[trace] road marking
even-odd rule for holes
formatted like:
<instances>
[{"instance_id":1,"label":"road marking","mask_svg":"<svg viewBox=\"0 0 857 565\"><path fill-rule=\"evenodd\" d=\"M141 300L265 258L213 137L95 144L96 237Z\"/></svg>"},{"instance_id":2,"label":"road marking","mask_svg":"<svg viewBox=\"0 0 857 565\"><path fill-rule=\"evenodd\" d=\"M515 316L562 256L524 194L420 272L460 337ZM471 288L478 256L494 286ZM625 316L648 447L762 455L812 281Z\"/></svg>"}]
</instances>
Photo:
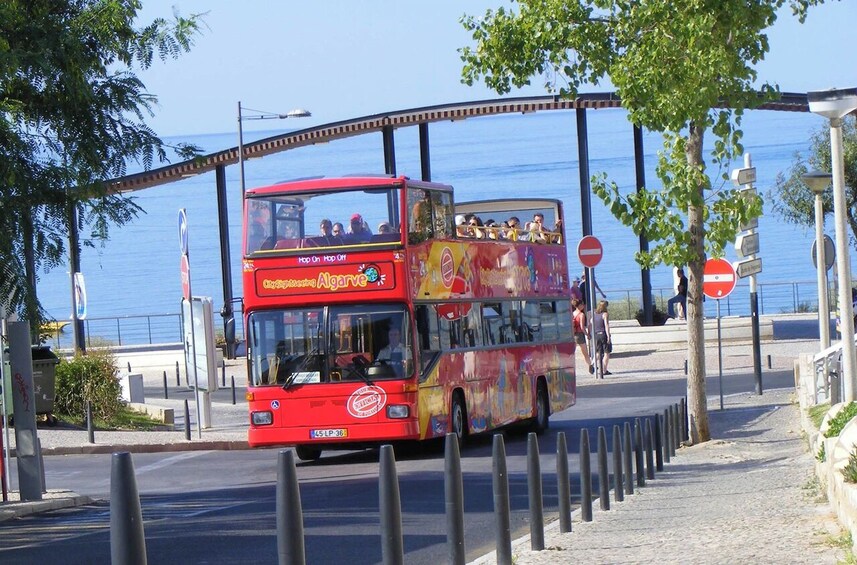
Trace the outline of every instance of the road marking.
<instances>
[{"instance_id":1,"label":"road marking","mask_svg":"<svg viewBox=\"0 0 857 565\"><path fill-rule=\"evenodd\" d=\"M160 461L139 467L135 469L136 473L139 474L159 469L171 465L176 462L200 456L206 453L205 451L194 451L190 452L186 452L161 459Z\"/></svg>"}]
</instances>

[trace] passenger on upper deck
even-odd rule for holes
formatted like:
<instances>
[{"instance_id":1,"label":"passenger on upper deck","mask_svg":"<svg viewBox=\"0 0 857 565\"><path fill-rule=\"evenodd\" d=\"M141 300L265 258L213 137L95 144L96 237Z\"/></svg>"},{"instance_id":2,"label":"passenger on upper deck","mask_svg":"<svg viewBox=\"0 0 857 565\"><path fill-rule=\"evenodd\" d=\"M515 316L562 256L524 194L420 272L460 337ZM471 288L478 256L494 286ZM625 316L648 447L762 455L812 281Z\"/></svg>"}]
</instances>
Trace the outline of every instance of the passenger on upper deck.
<instances>
[{"instance_id":1,"label":"passenger on upper deck","mask_svg":"<svg viewBox=\"0 0 857 565\"><path fill-rule=\"evenodd\" d=\"M381 234L389 234L394 233L394 231L389 223L385 221L386 222L381 222L378 227L378 233Z\"/></svg>"},{"instance_id":2,"label":"passenger on upper deck","mask_svg":"<svg viewBox=\"0 0 857 565\"><path fill-rule=\"evenodd\" d=\"M362 216L358 213L356 213L351 216L348 237L349 241L353 243L364 243L370 240L372 234L366 226Z\"/></svg>"},{"instance_id":3,"label":"passenger on upper deck","mask_svg":"<svg viewBox=\"0 0 857 565\"><path fill-rule=\"evenodd\" d=\"M507 239L513 241L517 241L520 228L520 222L519 218L515 216L511 216L507 221L509 228L507 232Z\"/></svg>"},{"instance_id":4,"label":"passenger on upper deck","mask_svg":"<svg viewBox=\"0 0 857 565\"><path fill-rule=\"evenodd\" d=\"M343 225L339 222L337 222L333 224L332 229L332 235L341 237L345 234Z\"/></svg>"},{"instance_id":5,"label":"passenger on upper deck","mask_svg":"<svg viewBox=\"0 0 857 565\"><path fill-rule=\"evenodd\" d=\"M467 229L466 225L467 221L464 215L459 214L455 216L456 233L457 237L467 237Z\"/></svg>"},{"instance_id":6,"label":"passenger on upper deck","mask_svg":"<svg viewBox=\"0 0 857 565\"><path fill-rule=\"evenodd\" d=\"M332 230L333 226L330 220L326 218L321 220L320 225L320 235L326 237L331 237L333 234Z\"/></svg>"}]
</instances>

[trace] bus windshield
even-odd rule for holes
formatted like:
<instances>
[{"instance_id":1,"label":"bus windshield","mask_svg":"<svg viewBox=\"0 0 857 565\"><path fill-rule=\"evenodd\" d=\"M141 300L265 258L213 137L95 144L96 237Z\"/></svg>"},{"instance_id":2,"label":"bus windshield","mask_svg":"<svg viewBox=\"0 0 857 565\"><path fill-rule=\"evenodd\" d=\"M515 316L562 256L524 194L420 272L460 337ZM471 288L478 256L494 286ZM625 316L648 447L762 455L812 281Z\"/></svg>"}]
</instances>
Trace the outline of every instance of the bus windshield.
<instances>
[{"instance_id":1,"label":"bus windshield","mask_svg":"<svg viewBox=\"0 0 857 565\"><path fill-rule=\"evenodd\" d=\"M257 311L249 316L251 382L255 386L279 386L286 388L297 385L361 380L370 383L377 380L407 378L413 374L412 351L409 318L403 305L347 305L297 309Z\"/></svg>"},{"instance_id":2,"label":"bus windshield","mask_svg":"<svg viewBox=\"0 0 857 565\"><path fill-rule=\"evenodd\" d=\"M322 191L268 195L263 194L248 196L246 207L246 253L251 254L259 251L330 247L398 242L401 238L401 221L399 217L400 190L396 188L364 188L342 191L326 192Z\"/></svg>"}]
</instances>

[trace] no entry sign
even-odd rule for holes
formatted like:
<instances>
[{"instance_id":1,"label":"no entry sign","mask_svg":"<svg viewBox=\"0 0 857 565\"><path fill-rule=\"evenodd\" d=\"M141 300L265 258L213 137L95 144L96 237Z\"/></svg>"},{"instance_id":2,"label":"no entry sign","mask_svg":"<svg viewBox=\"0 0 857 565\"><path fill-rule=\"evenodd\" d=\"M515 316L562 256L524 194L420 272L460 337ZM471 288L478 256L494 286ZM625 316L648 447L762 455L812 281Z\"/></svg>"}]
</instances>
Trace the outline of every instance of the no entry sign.
<instances>
[{"instance_id":1,"label":"no entry sign","mask_svg":"<svg viewBox=\"0 0 857 565\"><path fill-rule=\"evenodd\" d=\"M703 292L707 297L715 299L722 299L729 295L735 287L737 280L736 272L730 263L723 259L710 259L705 262L703 277Z\"/></svg>"},{"instance_id":2,"label":"no entry sign","mask_svg":"<svg viewBox=\"0 0 857 565\"><path fill-rule=\"evenodd\" d=\"M591 235L587 235L582 238L579 243L577 249L580 262L586 267L593 268L601 261L603 254L603 248L599 239Z\"/></svg>"}]
</instances>

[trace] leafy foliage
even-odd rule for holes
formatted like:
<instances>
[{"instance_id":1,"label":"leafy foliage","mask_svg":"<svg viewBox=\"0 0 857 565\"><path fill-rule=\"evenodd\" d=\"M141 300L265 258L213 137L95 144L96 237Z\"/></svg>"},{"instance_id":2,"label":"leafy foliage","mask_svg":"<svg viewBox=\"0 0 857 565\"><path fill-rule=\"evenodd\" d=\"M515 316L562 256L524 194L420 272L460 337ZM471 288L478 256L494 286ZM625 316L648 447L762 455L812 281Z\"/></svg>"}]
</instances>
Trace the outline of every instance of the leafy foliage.
<instances>
[{"instance_id":1,"label":"leafy foliage","mask_svg":"<svg viewBox=\"0 0 857 565\"><path fill-rule=\"evenodd\" d=\"M828 438L837 437L848 423L852 419L857 415L857 402L852 402L845 406L832 418L828 421L828 428L824 434L824 437Z\"/></svg>"},{"instance_id":2,"label":"leafy foliage","mask_svg":"<svg viewBox=\"0 0 857 565\"><path fill-rule=\"evenodd\" d=\"M772 202L774 211L787 222L810 227L815 225L814 207L815 195L802 180L802 175L811 170L830 171L831 158L829 125L824 124L812 135L809 155L806 159L799 153L795 155L792 165L787 174L781 172L777 175L775 187L767 195ZM851 234L850 238L852 245L857 245L857 118L849 115L844 118L842 125L846 215ZM833 212L833 200L832 191L829 187L822 195L822 208L825 215Z\"/></svg>"},{"instance_id":3,"label":"leafy foliage","mask_svg":"<svg viewBox=\"0 0 857 565\"><path fill-rule=\"evenodd\" d=\"M779 96L776 85L759 84L755 67L770 49L766 32L788 0L690 0L679 2L672 0L518 0L516 9L488 10L483 17L464 16L462 23L471 34L476 46L460 48L465 84L480 80L501 94L529 83L533 76L543 76L547 90L571 99L582 85L614 84L632 123L664 135L656 173L662 186L626 193L604 175L595 175L592 189L616 218L653 244L648 252L638 252L636 259L645 268L662 263L688 266L688 386L692 443L709 440L705 385L702 271L706 256L722 256L726 244L733 241L739 225L761 214L761 198L741 196L727 181L729 163L742 153L740 124L744 111ZM709 177L703 155L704 132L711 131L715 138L710 160L717 174ZM791 0L787 2L802 22L808 8L823 0Z\"/></svg>"},{"instance_id":4,"label":"leafy foliage","mask_svg":"<svg viewBox=\"0 0 857 565\"><path fill-rule=\"evenodd\" d=\"M112 420L122 411L124 404L121 398L121 389L115 357L107 350L94 350L85 355L77 354L70 360L61 359L56 369L56 393L55 408L57 413L79 420L85 418L86 402L90 401L92 407L93 417L105 420Z\"/></svg>"},{"instance_id":5,"label":"leafy foliage","mask_svg":"<svg viewBox=\"0 0 857 565\"><path fill-rule=\"evenodd\" d=\"M137 0L8 0L0 3L0 149L4 155L0 163L0 297L10 297L5 307L28 317L35 328L42 314L34 290L37 269L49 270L64 262L73 208L77 214L77 225L85 246L107 240L109 225L129 223L141 210L132 199L110 191L104 180L125 174L130 161L148 168L167 159L167 147L145 123L156 101L133 71L148 68L156 55L163 61L189 49L198 30L198 17L156 20L140 30L133 26L141 3ZM173 148L185 159L199 151L194 146L180 145Z\"/></svg>"},{"instance_id":6,"label":"leafy foliage","mask_svg":"<svg viewBox=\"0 0 857 565\"><path fill-rule=\"evenodd\" d=\"M852 450L849 456L848 463L843 467L842 472L844 481L848 483L857 483L857 446L852 446Z\"/></svg>"}]
</instances>

